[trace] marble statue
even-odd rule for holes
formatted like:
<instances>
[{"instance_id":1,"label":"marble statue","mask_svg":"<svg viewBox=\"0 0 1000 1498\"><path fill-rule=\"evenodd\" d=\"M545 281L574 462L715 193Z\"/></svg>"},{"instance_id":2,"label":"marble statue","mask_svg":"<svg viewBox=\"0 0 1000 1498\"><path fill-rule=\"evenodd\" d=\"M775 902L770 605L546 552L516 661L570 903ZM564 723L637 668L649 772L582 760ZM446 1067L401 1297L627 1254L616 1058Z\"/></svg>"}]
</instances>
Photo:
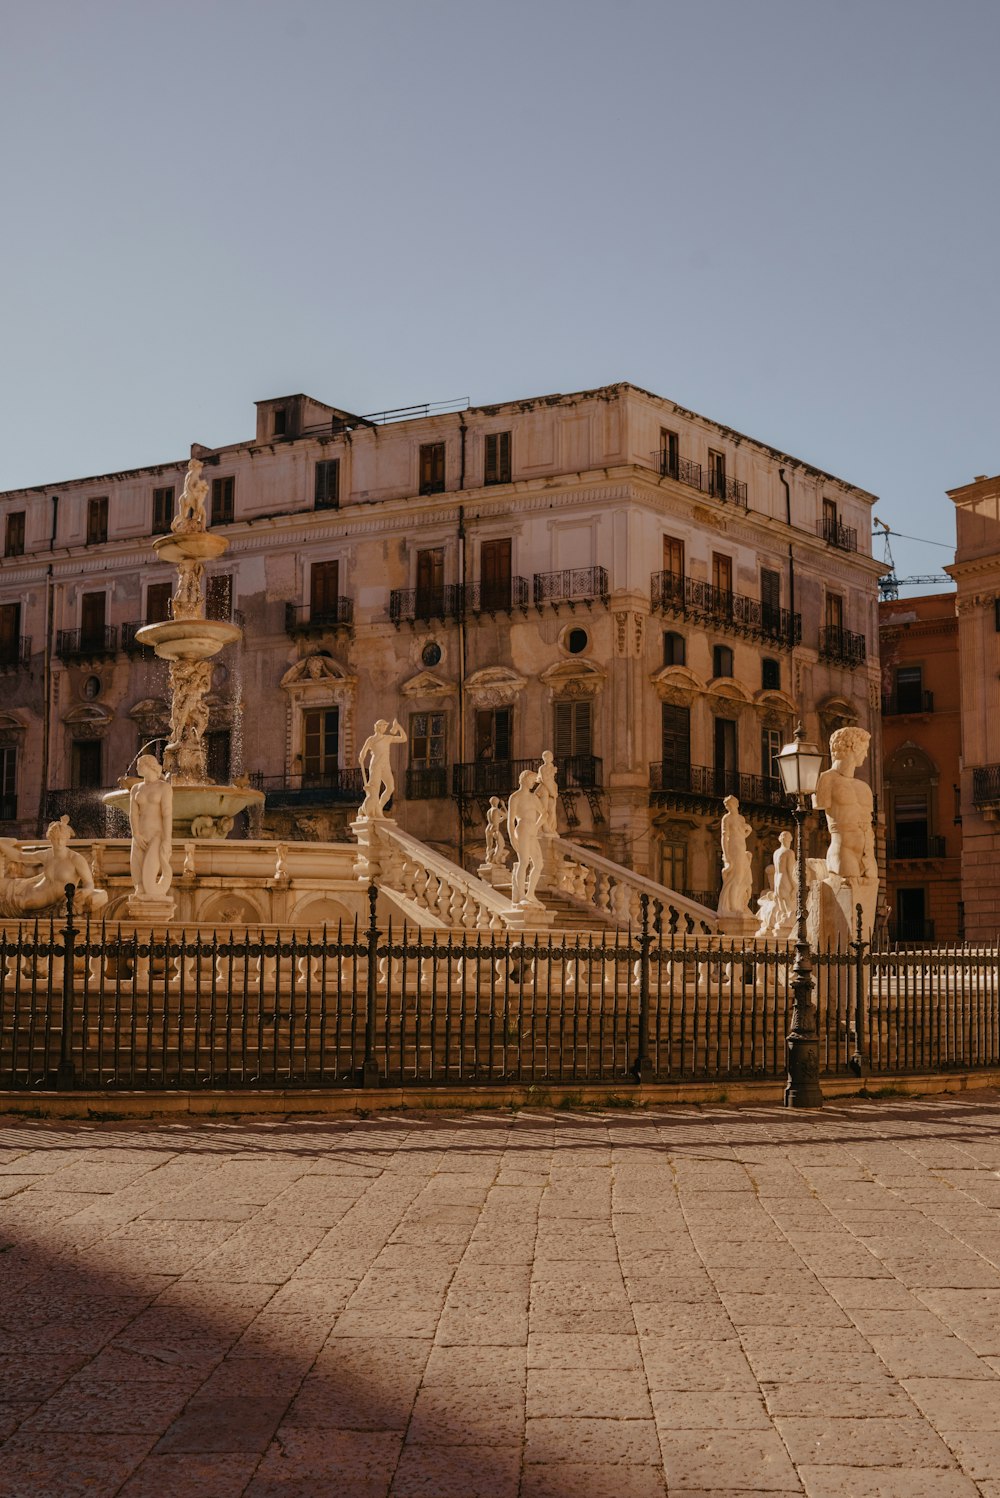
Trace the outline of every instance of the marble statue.
<instances>
[{"instance_id":1,"label":"marble statue","mask_svg":"<svg viewBox=\"0 0 1000 1498\"><path fill-rule=\"evenodd\" d=\"M750 917L749 907L752 891L752 860L746 845L752 830L750 825L740 813L738 797L731 795L723 799L727 809L722 818L721 833L723 859L722 884L717 913L724 916Z\"/></svg>"},{"instance_id":2,"label":"marble statue","mask_svg":"<svg viewBox=\"0 0 1000 1498\"><path fill-rule=\"evenodd\" d=\"M34 876L0 878L0 915L16 917L54 908L65 903L65 887L69 884L76 886L75 905L77 910L88 915L100 911L108 900L107 891L95 887L91 869L83 855L67 847L74 834L68 818L64 816L46 829L47 849L27 848L12 839L0 838L0 851L7 859L38 870Z\"/></svg>"},{"instance_id":3,"label":"marble statue","mask_svg":"<svg viewBox=\"0 0 1000 1498\"><path fill-rule=\"evenodd\" d=\"M393 744L407 742L406 732L394 718L391 727L386 720L377 720L373 732L366 740L359 754L359 762L366 794L358 813L359 818L377 819L385 816L385 806L393 795L395 784L390 761L391 748Z\"/></svg>"},{"instance_id":4,"label":"marble statue","mask_svg":"<svg viewBox=\"0 0 1000 1498\"><path fill-rule=\"evenodd\" d=\"M202 783L206 778L204 734L208 726L209 710L205 699L211 684L212 664L210 660L174 660L170 665L171 706L170 740L164 751L164 766L176 784Z\"/></svg>"},{"instance_id":5,"label":"marble statue","mask_svg":"<svg viewBox=\"0 0 1000 1498\"><path fill-rule=\"evenodd\" d=\"M177 583L172 599L172 615L175 620L204 618L204 611L202 587L204 571L204 564L197 560L186 559L177 564Z\"/></svg>"},{"instance_id":6,"label":"marble statue","mask_svg":"<svg viewBox=\"0 0 1000 1498\"><path fill-rule=\"evenodd\" d=\"M506 810L498 796L491 796L486 817L486 851L484 863L489 867L502 867L506 864L508 852L503 836L502 825L506 816Z\"/></svg>"},{"instance_id":7,"label":"marble statue","mask_svg":"<svg viewBox=\"0 0 1000 1498\"><path fill-rule=\"evenodd\" d=\"M153 755L146 754L139 757L137 768L142 779L131 787L129 795L129 821L131 830L130 869L136 897L146 901L161 901L166 898L172 881L171 867L173 792L170 782L163 778L162 767Z\"/></svg>"},{"instance_id":8,"label":"marble statue","mask_svg":"<svg viewBox=\"0 0 1000 1498\"><path fill-rule=\"evenodd\" d=\"M786 830L779 833L779 843L766 870L767 883L758 900L759 926L756 935L788 936L797 917L797 901L798 881L795 852L792 845L792 833Z\"/></svg>"},{"instance_id":9,"label":"marble statue","mask_svg":"<svg viewBox=\"0 0 1000 1498\"><path fill-rule=\"evenodd\" d=\"M822 881L832 893L841 916L833 923L820 912L813 918L812 940L853 938L856 931L856 906L862 906L862 931L869 938L874 925L878 896L878 875L873 828L874 799L870 785L853 777L867 754L871 738L869 732L854 725L835 730L830 739L831 768L820 774L813 800L815 808L825 811L830 840L826 861L826 874Z\"/></svg>"},{"instance_id":10,"label":"marble statue","mask_svg":"<svg viewBox=\"0 0 1000 1498\"><path fill-rule=\"evenodd\" d=\"M542 851L540 838L544 813L543 804L535 790L538 784L538 773L527 770L520 772L518 789L509 796L507 807L507 836L516 859L512 872L512 900L515 905L541 907L535 892L542 870Z\"/></svg>"},{"instance_id":11,"label":"marble statue","mask_svg":"<svg viewBox=\"0 0 1000 1498\"><path fill-rule=\"evenodd\" d=\"M542 811L541 832L555 835L557 831L557 804L558 798L557 769L552 751L544 750L537 774L538 776L536 795L541 805Z\"/></svg>"},{"instance_id":12,"label":"marble statue","mask_svg":"<svg viewBox=\"0 0 1000 1498\"><path fill-rule=\"evenodd\" d=\"M175 533L183 533L195 531L204 531L207 527L207 519L205 501L208 491L208 484L200 477L204 464L196 458L192 458L188 465L183 489L178 499L176 515L171 524L171 530Z\"/></svg>"}]
</instances>

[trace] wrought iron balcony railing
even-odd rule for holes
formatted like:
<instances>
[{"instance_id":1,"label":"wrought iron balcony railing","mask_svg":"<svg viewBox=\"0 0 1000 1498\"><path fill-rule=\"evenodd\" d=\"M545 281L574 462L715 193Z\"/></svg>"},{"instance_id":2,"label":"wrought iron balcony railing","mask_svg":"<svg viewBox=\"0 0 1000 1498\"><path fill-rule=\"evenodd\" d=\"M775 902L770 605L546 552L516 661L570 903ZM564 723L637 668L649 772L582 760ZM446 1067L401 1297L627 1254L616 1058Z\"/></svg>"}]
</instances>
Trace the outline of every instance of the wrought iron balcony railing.
<instances>
[{"instance_id":1,"label":"wrought iron balcony railing","mask_svg":"<svg viewBox=\"0 0 1000 1498\"><path fill-rule=\"evenodd\" d=\"M494 582L477 581L464 588L464 599L466 612L474 615L483 613L494 614L511 612L515 609L526 610L529 604L530 592L528 581L524 577L514 576Z\"/></svg>"},{"instance_id":2,"label":"wrought iron balcony railing","mask_svg":"<svg viewBox=\"0 0 1000 1498\"><path fill-rule=\"evenodd\" d=\"M152 648L138 641L135 637L137 632L148 621L133 621L122 625L121 642L121 647L124 653L130 656L149 660L155 656Z\"/></svg>"},{"instance_id":3,"label":"wrought iron balcony railing","mask_svg":"<svg viewBox=\"0 0 1000 1498\"><path fill-rule=\"evenodd\" d=\"M942 858L946 856L946 842L945 837L922 832L906 834L901 831L887 845L887 856L890 861L913 859L917 860Z\"/></svg>"},{"instance_id":4,"label":"wrought iron balcony railing","mask_svg":"<svg viewBox=\"0 0 1000 1498\"><path fill-rule=\"evenodd\" d=\"M483 760L453 765L453 795L459 799L481 798L493 795L504 797L516 789L521 771L537 771L539 763L539 759ZM602 760L597 756L579 756L555 757L559 791L589 790L600 789L602 785Z\"/></svg>"},{"instance_id":5,"label":"wrought iron balcony railing","mask_svg":"<svg viewBox=\"0 0 1000 1498\"><path fill-rule=\"evenodd\" d=\"M973 768L973 803L976 807L993 806L1000 802L1000 765L993 765Z\"/></svg>"},{"instance_id":6,"label":"wrought iron balcony railing","mask_svg":"<svg viewBox=\"0 0 1000 1498\"><path fill-rule=\"evenodd\" d=\"M31 647L31 637L25 636L16 636L0 641L0 670L12 670L25 669L30 665Z\"/></svg>"},{"instance_id":7,"label":"wrought iron balcony railing","mask_svg":"<svg viewBox=\"0 0 1000 1498\"><path fill-rule=\"evenodd\" d=\"M437 588L411 589L393 589L390 594L389 618L395 626L405 622L419 622L437 619L442 621L459 617L461 601L461 588L454 584L447 584Z\"/></svg>"},{"instance_id":8,"label":"wrought iron balcony railing","mask_svg":"<svg viewBox=\"0 0 1000 1498\"><path fill-rule=\"evenodd\" d=\"M688 459L678 457L672 460L667 452L655 451L651 454L651 464L661 477L670 477L681 483L709 494L726 503L733 503L744 508L748 508L747 484L730 478L720 478L710 469Z\"/></svg>"},{"instance_id":9,"label":"wrought iron balcony railing","mask_svg":"<svg viewBox=\"0 0 1000 1498\"><path fill-rule=\"evenodd\" d=\"M338 597L324 606L285 604L285 630L292 638L321 634L341 629L350 629L353 624L353 599L346 597Z\"/></svg>"},{"instance_id":10,"label":"wrought iron balcony railing","mask_svg":"<svg viewBox=\"0 0 1000 1498\"><path fill-rule=\"evenodd\" d=\"M846 526L842 522L831 517L824 517L822 523L822 531L823 539L829 544L845 551L856 552L858 548L857 537L857 530Z\"/></svg>"},{"instance_id":11,"label":"wrought iron balcony railing","mask_svg":"<svg viewBox=\"0 0 1000 1498\"><path fill-rule=\"evenodd\" d=\"M819 644L819 657L847 666L852 669L864 664L866 657L866 643L864 635L852 632L837 626L827 626L820 629Z\"/></svg>"},{"instance_id":12,"label":"wrought iron balcony railing","mask_svg":"<svg viewBox=\"0 0 1000 1498\"><path fill-rule=\"evenodd\" d=\"M882 697L882 716L894 716L931 713L934 711L934 697L932 691L909 691L905 690Z\"/></svg>"},{"instance_id":13,"label":"wrought iron balcony railing","mask_svg":"<svg viewBox=\"0 0 1000 1498\"><path fill-rule=\"evenodd\" d=\"M548 603L556 608L562 603L572 608L579 602L589 605L595 601L607 604L609 594L607 569L601 567L590 567L534 574L533 583L534 602L537 607Z\"/></svg>"},{"instance_id":14,"label":"wrought iron balcony railing","mask_svg":"<svg viewBox=\"0 0 1000 1498\"><path fill-rule=\"evenodd\" d=\"M118 626L109 625L98 629L84 630L58 630L56 640L56 656L64 662L79 660L105 658L116 654L118 646Z\"/></svg>"},{"instance_id":15,"label":"wrought iron balcony railing","mask_svg":"<svg viewBox=\"0 0 1000 1498\"><path fill-rule=\"evenodd\" d=\"M765 809L792 820L790 806L779 779L681 762L654 762L650 767L650 797L654 802L679 805L700 803L713 807L729 794L738 797L743 809L750 807Z\"/></svg>"},{"instance_id":16,"label":"wrought iron balcony railing","mask_svg":"<svg viewBox=\"0 0 1000 1498\"><path fill-rule=\"evenodd\" d=\"M448 771L446 765L416 768L408 768L406 772L406 799L413 800L442 799L448 797Z\"/></svg>"},{"instance_id":17,"label":"wrought iron balcony railing","mask_svg":"<svg viewBox=\"0 0 1000 1498\"><path fill-rule=\"evenodd\" d=\"M360 803L365 795L362 774L360 767L338 767L323 772L268 776L260 773L251 774L250 781L254 788L264 791L268 807L275 808L294 806Z\"/></svg>"},{"instance_id":18,"label":"wrought iron balcony railing","mask_svg":"<svg viewBox=\"0 0 1000 1498\"><path fill-rule=\"evenodd\" d=\"M17 816L17 804L16 795L12 793L0 794L0 822L7 822L16 820Z\"/></svg>"},{"instance_id":19,"label":"wrought iron balcony railing","mask_svg":"<svg viewBox=\"0 0 1000 1498\"><path fill-rule=\"evenodd\" d=\"M784 649L801 642L801 615L747 596L716 588L710 584L674 573L661 571L651 575L651 605L653 610L706 622L722 630L765 641Z\"/></svg>"}]
</instances>

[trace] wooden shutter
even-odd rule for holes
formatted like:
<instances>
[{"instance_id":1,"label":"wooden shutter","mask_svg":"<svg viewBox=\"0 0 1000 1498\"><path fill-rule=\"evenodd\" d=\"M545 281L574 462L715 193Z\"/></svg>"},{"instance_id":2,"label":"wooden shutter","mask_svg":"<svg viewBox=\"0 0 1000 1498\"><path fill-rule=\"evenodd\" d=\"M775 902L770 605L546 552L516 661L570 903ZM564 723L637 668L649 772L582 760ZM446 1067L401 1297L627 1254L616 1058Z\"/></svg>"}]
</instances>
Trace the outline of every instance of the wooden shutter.
<instances>
[{"instance_id":1,"label":"wooden shutter","mask_svg":"<svg viewBox=\"0 0 1000 1498\"><path fill-rule=\"evenodd\" d=\"M335 560L314 564L311 569L310 578L310 609L313 617L336 612L339 587L339 562Z\"/></svg>"},{"instance_id":2,"label":"wooden shutter","mask_svg":"<svg viewBox=\"0 0 1000 1498\"><path fill-rule=\"evenodd\" d=\"M690 708L664 702L661 711L661 738L665 788L686 788L689 776L690 760ZM683 787L677 784L678 777L684 780ZM669 769L671 785L667 784Z\"/></svg>"},{"instance_id":3,"label":"wooden shutter","mask_svg":"<svg viewBox=\"0 0 1000 1498\"><path fill-rule=\"evenodd\" d=\"M20 633L20 625L21 603L8 603L0 606L0 658L7 661L16 657Z\"/></svg>"},{"instance_id":4,"label":"wooden shutter","mask_svg":"<svg viewBox=\"0 0 1000 1498\"><path fill-rule=\"evenodd\" d=\"M444 580L444 548L434 548L417 551L417 584L418 614L423 615L429 612L440 612L443 606Z\"/></svg>"},{"instance_id":5,"label":"wooden shutter","mask_svg":"<svg viewBox=\"0 0 1000 1498\"><path fill-rule=\"evenodd\" d=\"M150 585L147 589L145 623L163 622L169 618L169 606L172 593L172 588L169 582Z\"/></svg>"},{"instance_id":6,"label":"wooden shutter","mask_svg":"<svg viewBox=\"0 0 1000 1498\"><path fill-rule=\"evenodd\" d=\"M557 759L592 755L592 703L588 700L554 704L554 753Z\"/></svg>"},{"instance_id":7,"label":"wooden shutter","mask_svg":"<svg viewBox=\"0 0 1000 1498\"><path fill-rule=\"evenodd\" d=\"M81 613L81 635L83 644L92 646L96 645L103 646L106 620L106 594L103 592L85 593L82 598Z\"/></svg>"},{"instance_id":8,"label":"wooden shutter","mask_svg":"<svg viewBox=\"0 0 1000 1498\"><path fill-rule=\"evenodd\" d=\"M483 542L481 549L481 582L482 602L483 608L510 608L511 591L512 543L510 538Z\"/></svg>"},{"instance_id":9,"label":"wooden shutter","mask_svg":"<svg viewBox=\"0 0 1000 1498\"><path fill-rule=\"evenodd\" d=\"M668 573L677 578L684 578L684 543L679 539L664 535L663 540L663 571Z\"/></svg>"},{"instance_id":10,"label":"wooden shutter","mask_svg":"<svg viewBox=\"0 0 1000 1498\"><path fill-rule=\"evenodd\" d=\"M827 592L825 606L825 612L826 628L841 631L843 627L843 598L839 595Z\"/></svg>"},{"instance_id":11,"label":"wooden shutter","mask_svg":"<svg viewBox=\"0 0 1000 1498\"><path fill-rule=\"evenodd\" d=\"M721 594L732 594L732 560L727 556L713 552L712 560L713 580L713 587Z\"/></svg>"}]
</instances>

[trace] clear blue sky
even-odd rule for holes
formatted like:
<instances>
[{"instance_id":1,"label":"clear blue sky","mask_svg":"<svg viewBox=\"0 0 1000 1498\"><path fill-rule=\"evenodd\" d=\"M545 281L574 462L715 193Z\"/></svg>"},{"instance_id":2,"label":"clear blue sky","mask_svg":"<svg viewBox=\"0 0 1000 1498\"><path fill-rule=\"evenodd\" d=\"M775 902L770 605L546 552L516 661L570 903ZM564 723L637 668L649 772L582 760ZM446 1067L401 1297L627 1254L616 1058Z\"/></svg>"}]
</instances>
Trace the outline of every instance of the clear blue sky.
<instances>
[{"instance_id":1,"label":"clear blue sky","mask_svg":"<svg viewBox=\"0 0 1000 1498\"><path fill-rule=\"evenodd\" d=\"M126 468L252 435L254 399L301 390L357 411L467 395L476 403L630 379L879 493L879 514L902 532L950 543L955 531L945 489L1000 468L998 405L1000 7L992 0L660 0L351 0L37 0L26 6L7 0L0 53L4 283L0 489ZM896 540L899 572L938 571L949 552Z\"/></svg>"}]
</instances>

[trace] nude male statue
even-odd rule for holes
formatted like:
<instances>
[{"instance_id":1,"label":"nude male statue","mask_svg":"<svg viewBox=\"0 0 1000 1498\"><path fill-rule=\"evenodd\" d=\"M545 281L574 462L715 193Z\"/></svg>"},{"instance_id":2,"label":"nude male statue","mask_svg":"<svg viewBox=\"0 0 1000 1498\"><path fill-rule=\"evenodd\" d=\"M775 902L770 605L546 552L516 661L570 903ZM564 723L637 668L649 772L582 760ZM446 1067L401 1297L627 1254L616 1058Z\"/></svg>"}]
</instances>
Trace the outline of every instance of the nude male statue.
<instances>
[{"instance_id":1,"label":"nude male statue","mask_svg":"<svg viewBox=\"0 0 1000 1498\"><path fill-rule=\"evenodd\" d=\"M520 773L518 789L509 796L507 807L507 835L516 859L512 872L512 900L515 905L539 907L541 904L534 893L542 871L542 854L540 836L543 820L543 806L535 792L538 781L538 773L526 770Z\"/></svg>"},{"instance_id":2,"label":"nude male statue","mask_svg":"<svg viewBox=\"0 0 1000 1498\"><path fill-rule=\"evenodd\" d=\"M136 895L145 899L163 899L168 893L172 879L171 861L172 845L172 810L173 790L171 784L164 779L161 765L153 755L146 754L139 757L137 768L142 779L131 787L129 795L129 819L132 836L130 855L130 870Z\"/></svg>"},{"instance_id":3,"label":"nude male statue","mask_svg":"<svg viewBox=\"0 0 1000 1498\"><path fill-rule=\"evenodd\" d=\"M831 839L826 861L829 871L849 880L877 880L878 873L876 864L872 820L874 802L872 790L865 782L854 779L854 772L866 757L871 735L863 728L851 726L835 730L830 739L831 768L820 775L813 801L814 807L825 811Z\"/></svg>"},{"instance_id":4,"label":"nude male statue","mask_svg":"<svg viewBox=\"0 0 1000 1498\"><path fill-rule=\"evenodd\" d=\"M486 817L486 846L485 863L490 866L502 867L506 861L507 853L501 828L506 812L498 796L491 796Z\"/></svg>"},{"instance_id":5,"label":"nude male statue","mask_svg":"<svg viewBox=\"0 0 1000 1498\"><path fill-rule=\"evenodd\" d=\"M386 720L376 720L373 732L366 740L359 754L359 762L366 794L358 813L360 818L379 818L384 816L385 807L393 794L395 785L390 758L391 746L395 743L406 743L407 737L406 732L394 718L391 727Z\"/></svg>"},{"instance_id":6,"label":"nude male statue","mask_svg":"<svg viewBox=\"0 0 1000 1498\"><path fill-rule=\"evenodd\" d=\"M542 758L537 773L538 778L536 795L541 803L542 811L542 831L553 834L557 833L557 807L558 795L557 768L554 761L554 755L550 749L542 752Z\"/></svg>"}]
</instances>

